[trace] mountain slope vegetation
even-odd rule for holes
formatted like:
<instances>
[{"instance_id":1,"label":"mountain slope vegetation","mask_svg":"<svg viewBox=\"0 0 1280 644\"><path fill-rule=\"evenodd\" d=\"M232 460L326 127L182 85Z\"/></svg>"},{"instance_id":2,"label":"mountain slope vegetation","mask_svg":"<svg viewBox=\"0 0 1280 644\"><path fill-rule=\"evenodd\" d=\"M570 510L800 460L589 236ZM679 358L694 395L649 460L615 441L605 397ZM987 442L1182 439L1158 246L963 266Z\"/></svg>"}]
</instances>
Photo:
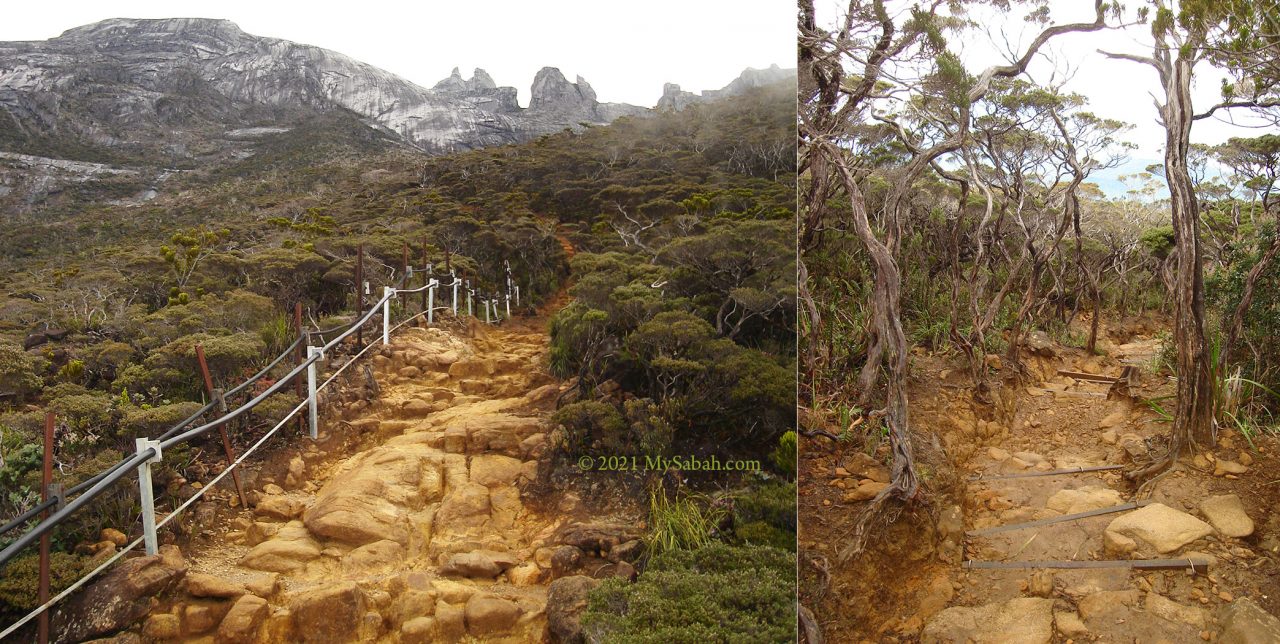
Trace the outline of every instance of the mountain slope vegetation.
<instances>
[{"instance_id":1,"label":"mountain slope vegetation","mask_svg":"<svg viewBox=\"0 0 1280 644\"><path fill-rule=\"evenodd\" d=\"M678 542L691 552L723 542L729 549L663 559L662 575L697 574L709 565L727 578L794 554L794 330L794 90L786 83L652 117L626 117L606 126L550 134L530 142L432 158L402 147L339 110L294 122L288 131L255 135L250 156L226 164L187 169L167 180L176 188L147 201L125 198L144 185L113 176L81 184L81 192L51 195L0 243L0 389L8 392L0 418L0 480L6 481L0 521L16 516L38 500L38 452L31 451L46 408L59 413L58 481L71 486L131 451L135 436L153 436L197 409L203 395L193 348L202 343L217 386L235 385L293 342L292 306L303 304L306 325L324 328L349 318L355 307L354 262L361 244L372 292L399 279L402 259L453 269L482 291L500 291L507 261L522 287L517 315L531 314L567 286L570 299L550 324L553 372L578 384L559 409L559 465L546 478L551 484L655 488L665 471L585 476L571 465L579 454L737 458L759 463L759 472L687 475L660 511L681 508L696 516L699 539ZM120 488L54 534L60 561L72 568L89 559L80 546L106 527L137 532L136 491ZM156 480L173 494L158 496L162 504L180 503L183 487L220 472L213 444L193 447L188 457L169 459ZM298 402L291 392L277 394L232 433L239 445ZM0 585L6 615L29 606L28 583L15 566ZM770 632L791 632L791 610L767 610ZM769 583L752 601L774 604L792 596ZM624 614L628 589L610 586L608 606ZM626 642L629 619L600 620ZM673 629L697 615L671 616ZM666 543L655 529L648 543Z\"/></svg>"}]
</instances>

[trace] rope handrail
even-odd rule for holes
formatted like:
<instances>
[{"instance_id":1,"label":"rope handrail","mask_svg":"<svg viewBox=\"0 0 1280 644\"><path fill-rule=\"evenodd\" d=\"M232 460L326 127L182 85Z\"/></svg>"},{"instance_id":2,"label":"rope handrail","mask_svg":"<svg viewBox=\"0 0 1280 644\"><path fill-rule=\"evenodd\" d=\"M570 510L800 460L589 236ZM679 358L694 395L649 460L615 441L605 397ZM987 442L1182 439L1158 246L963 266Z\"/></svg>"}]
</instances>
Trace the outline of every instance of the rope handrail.
<instances>
[{"instance_id":1,"label":"rope handrail","mask_svg":"<svg viewBox=\"0 0 1280 644\"><path fill-rule=\"evenodd\" d=\"M16 553L63 521L68 516L101 494L107 487L128 475L130 469L137 466L138 453L123 459L113 466L66 492L64 496L69 496L77 492L76 488L88 487L88 491L63 507L5 548L0 551L0 571ZM199 436L249 411L263 400L282 389L316 359L307 359L265 391L243 405L210 422L182 433L178 433L189 424L213 409L217 404L211 402L161 435L159 439L162 450ZM231 391L237 393L258 380L292 353L304 339L305 334L278 356L271 364ZM57 504L58 499L52 498L29 510L0 529L1 535L31 519L37 514ZM327 345L326 349L347 337L376 313L381 300L364 317L348 326L347 332Z\"/></svg>"},{"instance_id":2,"label":"rope handrail","mask_svg":"<svg viewBox=\"0 0 1280 644\"><path fill-rule=\"evenodd\" d=\"M225 393L223 398L240 393L267 375L313 336L342 330L341 334L319 347L309 347L308 356L270 386L239 407L193 429L189 426L218 406L216 401L210 402L160 435L157 440L139 439L138 451L54 497L42 502L0 528L1 535L27 522L42 512L60 504L58 509L0 551L0 572L17 555L137 468L142 486L144 471L169 448L196 438L248 412L305 374L314 378L314 366L330 350L382 313L383 317L383 336L370 342L317 387L313 385L310 393L247 451L159 522L154 521L154 508L147 508L150 497L144 499L144 536L138 538L57 595L0 633L0 638L4 638L87 582L140 543L146 543L149 552L155 548L155 529L166 524L231 472L290 420L309 406L311 410L314 439L316 393L328 386L349 367L381 341L388 344L390 333L423 316L430 322L433 309L429 307L390 327L390 301L403 293L416 293L438 286L453 286L462 282L455 275L452 283L443 284L429 276L426 286L415 289L401 288L414 271L406 270L394 286L385 287L383 297L370 305L368 311L349 324L325 331L305 331L278 356L248 379ZM150 474L146 473L145 482L149 485Z\"/></svg>"},{"instance_id":3,"label":"rope handrail","mask_svg":"<svg viewBox=\"0 0 1280 644\"><path fill-rule=\"evenodd\" d=\"M0 536L25 523L40 513L94 485L103 478L120 469L129 459L124 457L114 465L64 491L62 498L54 497L40 503L0 527ZM224 396L229 397L237 394L258 381L293 353L305 339L305 333L297 339L269 364L244 382L224 394ZM159 440L165 440L176 434L196 420L217 407L216 401L211 401L160 435ZM0 566L4 562L0 558Z\"/></svg>"}]
</instances>

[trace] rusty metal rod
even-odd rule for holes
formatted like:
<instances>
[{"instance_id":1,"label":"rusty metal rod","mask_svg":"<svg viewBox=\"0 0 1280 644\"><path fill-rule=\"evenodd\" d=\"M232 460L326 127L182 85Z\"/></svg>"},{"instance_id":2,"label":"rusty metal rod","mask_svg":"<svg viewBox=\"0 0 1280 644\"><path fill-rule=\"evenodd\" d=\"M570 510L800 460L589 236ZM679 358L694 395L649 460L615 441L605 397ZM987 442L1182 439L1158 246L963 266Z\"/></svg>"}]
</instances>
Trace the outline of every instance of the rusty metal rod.
<instances>
[{"instance_id":1,"label":"rusty metal rod","mask_svg":"<svg viewBox=\"0 0 1280 644\"><path fill-rule=\"evenodd\" d=\"M1085 467L1065 468L1040 472L1018 473L993 476L980 476L970 477L968 481L984 481L1027 478L1071 474L1122 469L1126 466L1120 465L1105 465L1103 466L1091 466Z\"/></svg>"},{"instance_id":2,"label":"rusty metal rod","mask_svg":"<svg viewBox=\"0 0 1280 644\"><path fill-rule=\"evenodd\" d=\"M1096 509L1078 513L1065 515L1027 522L998 526L981 530L977 530L966 532L967 536L984 536L1002 532L1025 529L1080 519L1138 508L1150 504L1151 500L1145 499L1119 505Z\"/></svg>"},{"instance_id":3,"label":"rusty metal rod","mask_svg":"<svg viewBox=\"0 0 1280 644\"><path fill-rule=\"evenodd\" d=\"M42 477L42 501L48 501L52 481L55 414L51 411L46 412L43 441L44 447ZM40 537L38 604L43 605L49 600L50 584L50 534L46 532ZM42 644L47 644L49 640L50 623L48 610L39 615L38 632L38 641ZM42 520L47 519L49 514L47 510L43 513Z\"/></svg>"},{"instance_id":4,"label":"rusty metal rod","mask_svg":"<svg viewBox=\"0 0 1280 644\"><path fill-rule=\"evenodd\" d=\"M220 392L215 391L202 345L196 344L196 352L206 391L211 400L218 400L220 409L225 414L225 402ZM228 467L232 467L236 459L224 422L220 422L217 427L220 434ZM232 477L242 508L248 508L247 499L243 491L238 469L232 470Z\"/></svg>"},{"instance_id":5,"label":"rusty metal rod","mask_svg":"<svg viewBox=\"0 0 1280 644\"><path fill-rule=\"evenodd\" d=\"M1066 560L1016 561L965 561L962 567L966 569L1021 569L1044 568L1075 569L1122 568L1145 569L1170 569L1191 568L1198 572L1207 570L1211 563L1207 560L1186 558L1182 559L1116 560L1084 560L1080 561Z\"/></svg>"}]
</instances>

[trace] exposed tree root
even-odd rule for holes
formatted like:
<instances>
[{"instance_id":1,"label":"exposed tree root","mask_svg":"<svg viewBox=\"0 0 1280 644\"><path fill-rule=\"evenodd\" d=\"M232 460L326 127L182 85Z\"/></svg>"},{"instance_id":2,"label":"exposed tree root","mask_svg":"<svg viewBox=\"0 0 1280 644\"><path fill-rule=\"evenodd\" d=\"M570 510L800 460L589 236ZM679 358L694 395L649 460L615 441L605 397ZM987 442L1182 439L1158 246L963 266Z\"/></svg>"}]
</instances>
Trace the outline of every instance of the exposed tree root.
<instances>
[{"instance_id":1,"label":"exposed tree root","mask_svg":"<svg viewBox=\"0 0 1280 644\"><path fill-rule=\"evenodd\" d=\"M839 436L827 431L818 429L802 429L799 430L801 435L808 437L824 437L834 441L839 441Z\"/></svg>"},{"instance_id":2,"label":"exposed tree root","mask_svg":"<svg viewBox=\"0 0 1280 644\"><path fill-rule=\"evenodd\" d=\"M851 533L850 541L837 554L837 565L843 566L853 557L864 551L868 537L876 525L887 525L895 522L905 506L903 502L889 502L902 499L904 489L895 481L869 501L862 511Z\"/></svg>"},{"instance_id":3,"label":"exposed tree root","mask_svg":"<svg viewBox=\"0 0 1280 644\"><path fill-rule=\"evenodd\" d=\"M812 612L802 604L798 604L798 616L801 627L803 638L809 644L824 644L825 641L820 628Z\"/></svg>"},{"instance_id":4,"label":"exposed tree root","mask_svg":"<svg viewBox=\"0 0 1280 644\"><path fill-rule=\"evenodd\" d=\"M809 588L811 594L816 602L821 602L824 597L830 585L831 576L829 561L826 556L808 551L801 551L800 558L807 562L818 572L819 576L816 586Z\"/></svg>"}]
</instances>

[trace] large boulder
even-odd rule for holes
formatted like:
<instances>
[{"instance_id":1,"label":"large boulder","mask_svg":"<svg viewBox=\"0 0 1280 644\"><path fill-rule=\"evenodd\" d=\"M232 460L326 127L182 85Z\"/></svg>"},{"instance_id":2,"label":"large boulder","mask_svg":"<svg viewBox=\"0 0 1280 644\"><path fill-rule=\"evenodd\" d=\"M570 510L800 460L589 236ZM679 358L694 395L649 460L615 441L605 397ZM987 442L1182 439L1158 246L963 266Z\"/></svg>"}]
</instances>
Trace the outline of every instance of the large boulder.
<instances>
[{"instance_id":1,"label":"large boulder","mask_svg":"<svg viewBox=\"0 0 1280 644\"><path fill-rule=\"evenodd\" d=\"M974 642L978 644L1048 644L1054 637L1053 616L1053 600L1037 598L1016 598L1006 602L989 604L977 607L953 607L942 610L929 621L920 635L923 644L961 642Z\"/></svg>"},{"instance_id":2,"label":"large boulder","mask_svg":"<svg viewBox=\"0 0 1280 644\"><path fill-rule=\"evenodd\" d=\"M436 603L434 619L438 637L437 641L451 642L458 641L466 634L466 625L464 611L464 607L441 600Z\"/></svg>"},{"instance_id":3,"label":"large boulder","mask_svg":"<svg viewBox=\"0 0 1280 644\"><path fill-rule=\"evenodd\" d=\"M218 630L218 641L234 644L241 644L255 641L257 632L267 616L269 608L265 599L252 595L243 595L232 607L220 624Z\"/></svg>"},{"instance_id":4,"label":"large boulder","mask_svg":"<svg viewBox=\"0 0 1280 644\"><path fill-rule=\"evenodd\" d=\"M583 644L585 640L580 620L587 609L587 594L599 585L599 581L589 577L579 575L560 578L551 583L547 591L546 613L548 628L552 642L567 644Z\"/></svg>"},{"instance_id":5,"label":"large boulder","mask_svg":"<svg viewBox=\"0 0 1280 644\"><path fill-rule=\"evenodd\" d=\"M421 444L402 444L377 448L353 457L321 490L312 506L303 514L303 520L310 531L319 536L355 545L361 545L382 540L390 540L406 545L411 531L407 512L439 499L443 489L440 452Z\"/></svg>"},{"instance_id":6,"label":"large boulder","mask_svg":"<svg viewBox=\"0 0 1280 644\"><path fill-rule=\"evenodd\" d=\"M450 555L441 554L439 572L445 575L453 575L474 578L481 578L492 579L518 563L517 559L509 553L502 553L484 550L479 550L470 552Z\"/></svg>"},{"instance_id":7,"label":"large boulder","mask_svg":"<svg viewBox=\"0 0 1280 644\"><path fill-rule=\"evenodd\" d=\"M509 456L498 454L484 454L475 456L471 459L470 472L470 481L489 487L513 484L520 474L522 462Z\"/></svg>"},{"instance_id":8,"label":"large boulder","mask_svg":"<svg viewBox=\"0 0 1280 644\"><path fill-rule=\"evenodd\" d=\"M192 572L187 575L185 580L187 593L194 597L230 599L238 598L246 592L243 585L227 581L213 575Z\"/></svg>"},{"instance_id":9,"label":"large boulder","mask_svg":"<svg viewBox=\"0 0 1280 644\"><path fill-rule=\"evenodd\" d=\"M1249 598L1240 598L1225 607L1219 620L1224 629L1217 641L1221 644L1272 644L1280 641L1280 619L1261 608Z\"/></svg>"},{"instance_id":10,"label":"large boulder","mask_svg":"<svg viewBox=\"0 0 1280 644\"><path fill-rule=\"evenodd\" d=\"M481 377L493 375L496 369L496 364L493 360L487 359L469 359L457 361L451 364L448 368L448 372L451 377L457 379Z\"/></svg>"},{"instance_id":11,"label":"large boulder","mask_svg":"<svg viewBox=\"0 0 1280 644\"><path fill-rule=\"evenodd\" d=\"M504 633L510 630L515 624L521 613L519 606L512 601L492 596L477 593L467 601L464 611L465 622L469 633L474 636L480 637Z\"/></svg>"},{"instance_id":12,"label":"large boulder","mask_svg":"<svg viewBox=\"0 0 1280 644\"><path fill-rule=\"evenodd\" d=\"M1033 353L1045 357L1053 358L1057 355L1056 345L1048 335L1042 331L1037 330L1029 333L1023 341L1023 345Z\"/></svg>"},{"instance_id":13,"label":"large boulder","mask_svg":"<svg viewBox=\"0 0 1280 644\"><path fill-rule=\"evenodd\" d=\"M1239 497L1233 494L1209 497L1203 500L1200 505L1201 511L1212 526L1225 536L1240 538L1252 535L1255 526L1252 520L1245 511Z\"/></svg>"},{"instance_id":14,"label":"large boulder","mask_svg":"<svg viewBox=\"0 0 1280 644\"><path fill-rule=\"evenodd\" d=\"M481 526L488 519L491 508L489 491L487 487L478 483L468 482L453 489L445 496L435 516L435 525L451 529Z\"/></svg>"},{"instance_id":15,"label":"large boulder","mask_svg":"<svg viewBox=\"0 0 1280 644\"><path fill-rule=\"evenodd\" d=\"M123 629L147 616L151 608L151 598L171 590L186 574L185 566L171 566L159 554L124 560L85 590L74 595L52 613L51 624L56 641L79 641L88 640Z\"/></svg>"},{"instance_id":16,"label":"large boulder","mask_svg":"<svg viewBox=\"0 0 1280 644\"><path fill-rule=\"evenodd\" d=\"M1189 514L1158 503L1154 503L1114 519L1105 530L1122 536L1141 540L1152 546L1160 553L1172 552L1193 541L1209 535L1213 533L1213 527Z\"/></svg>"},{"instance_id":17,"label":"large boulder","mask_svg":"<svg viewBox=\"0 0 1280 644\"><path fill-rule=\"evenodd\" d=\"M279 530L272 538L257 545L241 558L240 565L253 569L272 572L288 572L304 567L307 562L320 556L321 550L319 543L312 539L305 526L299 521L292 521Z\"/></svg>"},{"instance_id":18,"label":"large boulder","mask_svg":"<svg viewBox=\"0 0 1280 644\"><path fill-rule=\"evenodd\" d=\"M459 429L466 432L467 440L467 449L469 453L493 452L512 457L521 457L521 441L539 432L542 422L536 418L520 417L505 413L484 413L459 418L448 425L449 429Z\"/></svg>"},{"instance_id":19,"label":"large boulder","mask_svg":"<svg viewBox=\"0 0 1280 644\"><path fill-rule=\"evenodd\" d=\"M265 496L259 501L254 510L256 515L274 519L287 521L298 517L305 509L304 503L299 499L287 495L273 494Z\"/></svg>"},{"instance_id":20,"label":"large boulder","mask_svg":"<svg viewBox=\"0 0 1280 644\"><path fill-rule=\"evenodd\" d=\"M343 566L346 570L367 575L393 571L401 565L405 555L405 548L398 543L390 540L381 540L354 549L343 557Z\"/></svg>"},{"instance_id":21,"label":"large boulder","mask_svg":"<svg viewBox=\"0 0 1280 644\"><path fill-rule=\"evenodd\" d=\"M365 595L354 582L346 582L302 592L291 597L288 604L293 617L296 632L304 642L327 642L356 641L361 619L365 613Z\"/></svg>"}]
</instances>

